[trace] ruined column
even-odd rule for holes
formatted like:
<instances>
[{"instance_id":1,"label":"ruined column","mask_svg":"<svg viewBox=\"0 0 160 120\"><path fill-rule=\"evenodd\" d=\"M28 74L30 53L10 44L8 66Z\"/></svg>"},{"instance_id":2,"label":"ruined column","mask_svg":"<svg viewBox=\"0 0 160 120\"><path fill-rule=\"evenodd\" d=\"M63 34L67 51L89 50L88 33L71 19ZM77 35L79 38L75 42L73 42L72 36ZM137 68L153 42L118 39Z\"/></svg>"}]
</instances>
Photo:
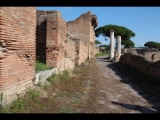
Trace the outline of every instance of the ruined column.
<instances>
[{"instance_id":1,"label":"ruined column","mask_svg":"<svg viewBox=\"0 0 160 120\"><path fill-rule=\"evenodd\" d=\"M110 30L110 60L113 60L114 56L114 30Z\"/></svg>"},{"instance_id":2,"label":"ruined column","mask_svg":"<svg viewBox=\"0 0 160 120\"><path fill-rule=\"evenodd\" d=\"M116 59L115 57L116 61L119 61L121 54L121 36L119 36L121 35L117 36L116 43Z\"/></svg>"}]
</instances>

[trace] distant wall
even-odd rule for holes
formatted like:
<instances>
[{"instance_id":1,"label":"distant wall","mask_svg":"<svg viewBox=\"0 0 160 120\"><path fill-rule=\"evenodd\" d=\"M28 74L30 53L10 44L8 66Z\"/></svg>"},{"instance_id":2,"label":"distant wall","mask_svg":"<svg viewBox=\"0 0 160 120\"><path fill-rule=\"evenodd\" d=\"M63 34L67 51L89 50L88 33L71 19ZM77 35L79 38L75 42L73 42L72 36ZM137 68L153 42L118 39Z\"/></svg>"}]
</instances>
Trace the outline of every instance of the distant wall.
<instances>
[{"instance_id":1,"label":"distant wall","mask_svg":"<svg viewBox=\"0 0 160 120\"><path fill-rule=\"evenodd\" d=\"M87 12L79 16L76 20L70 21L66 23L66 28L68 31L78 33L77 37L76 38L84 41L89 43L90 45L89 44L88 54L88 58L90 58L94 57L94 53L95 45L94 47L95 40L95 36L94 29L97 25L97 19L95 15L92 15L90 11L88 12Z\"/></svg>"},{"instance_id":2,"label":"distant wall","mask_svg":"<svg viewBox=\"0 0 160 120\"><path fill-rule=\"evenodd\" d=\"M65 43L65 69L72 70L74 69L75 65L75 60L77 52L76 54L76 52L75 41L73 37L71 37L71 33L67 32L66 37L67 37Z\"/></svg>"},{"instance_id":3,"label":"distant wall","mask_svg":"<svg viewBox=\"0 0 160 120\"><path fill-rule=\"evenodd\" d=\"M120 58L120 63L127 64L128 64L132 67L134 67L138 69L138 70L147 74L149 74L154 77L156 78L160 78L160 58L158 61L158 58L155 62L154 60L152 61L149 59L148 58L149 55L151 58L151 53L147 53L145 54L147 55L143 56L137 54L127 53L123 55ZM158 55L157 56L160 54L160 53L157 52Z\"/></svg>"},{"instance_id":4,"label":"distant wall","mask_svg":"<svg viewBox=\"0 0 160 120\"><path fill-rule=\"evenodd\" d=\"M89 43L86 42L82 40L78 39L75 40L75 45L77 53L76 58L76 64L79 65L85 61L86 61L86 60L88 57L88 53L89 49L88 51L89 47Z\"/></svg>"}]
</instances>

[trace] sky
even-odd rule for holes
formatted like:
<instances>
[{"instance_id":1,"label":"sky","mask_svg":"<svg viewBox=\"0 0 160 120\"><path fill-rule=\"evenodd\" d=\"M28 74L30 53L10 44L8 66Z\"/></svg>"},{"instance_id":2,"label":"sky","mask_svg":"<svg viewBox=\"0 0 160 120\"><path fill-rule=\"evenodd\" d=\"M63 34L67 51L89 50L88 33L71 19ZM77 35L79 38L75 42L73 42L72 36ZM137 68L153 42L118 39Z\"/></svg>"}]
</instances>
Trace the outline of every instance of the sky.
<instances>
[{"instance_id":1,"label":"sky","mask_svg":"<svg viewBox=\"0 0 160 120\"><path fill-rule=\"evenodd\" d=\"M160 44L160 7L107 7L109 6L103 7L73 7L75 6L69 7L55 7L48 6L50 7L37 7L38 10L56 10L62 13L62 17L66 22L74 20L80 16L80 15L89 11L93 12L91 13L97 15L98 22L98 26L95 29L102 26L112 24L116 25L123 26L131 30L136 34L134 38L133 36L131 39L135 44L135 47L143 47L146 42L150 41L159 42ZM98 36L100 37L95 37L95 39L100 41L103 44L107 44L107 46L110 42L110 40L108 37L106 42L105 39L103 36Z\"/></svg>"}]
</instances>

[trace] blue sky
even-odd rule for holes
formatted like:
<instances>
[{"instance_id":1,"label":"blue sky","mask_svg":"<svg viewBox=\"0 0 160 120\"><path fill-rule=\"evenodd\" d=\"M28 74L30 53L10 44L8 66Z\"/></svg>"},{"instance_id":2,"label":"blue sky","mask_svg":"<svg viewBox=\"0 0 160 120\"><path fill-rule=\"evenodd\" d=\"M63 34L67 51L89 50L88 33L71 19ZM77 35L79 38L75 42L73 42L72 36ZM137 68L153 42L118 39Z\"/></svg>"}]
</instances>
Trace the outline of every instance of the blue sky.
<instances>
[{"instance_id":1,"label":"blue sky","mask_svg":"<svg viewBox=\"0 0 160 120\"><path fill-rule=\"evenodd\" d=\"M52 7L51 6L49 7L37 7L38 10L57 10L60 12L61 12L63 18L66 22L74 20L82 14L86 12L91 11L92 13L97 15L98 20L98 24L97 28L105 25L112 24L113 24L126 27L131 30L137 35L131 39L135 44L136 47L142 47L146 42L151 41L159 42L160 44L160 7L107 7L109 6L103 7L54 7L56 6ZM109 44L109 37L107 41L104 40L106 39L102 36L99 37L94 39L100 40L99 41L104 44Z\"/></svg>"}]
</instances>

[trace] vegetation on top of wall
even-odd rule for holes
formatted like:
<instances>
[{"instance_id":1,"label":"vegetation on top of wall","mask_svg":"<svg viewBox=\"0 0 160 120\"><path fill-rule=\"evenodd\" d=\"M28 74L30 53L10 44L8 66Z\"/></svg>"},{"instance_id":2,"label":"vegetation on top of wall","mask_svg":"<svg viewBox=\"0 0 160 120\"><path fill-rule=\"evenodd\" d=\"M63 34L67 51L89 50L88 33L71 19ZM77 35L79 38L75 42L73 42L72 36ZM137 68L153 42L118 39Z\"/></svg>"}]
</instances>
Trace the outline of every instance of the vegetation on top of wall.
<instances>
[{"instance_id":1,"label":"vegetation on top of wall","mask_svg":"<svg viewBox=\"0 0 160 120\"><path fill-rule=\"evenodd\" d=\"M53 67L48 66L45 64L37 60L36 61L35 69L36 73L40 71L52 69Z\"/></svg>"}]
</instances>

